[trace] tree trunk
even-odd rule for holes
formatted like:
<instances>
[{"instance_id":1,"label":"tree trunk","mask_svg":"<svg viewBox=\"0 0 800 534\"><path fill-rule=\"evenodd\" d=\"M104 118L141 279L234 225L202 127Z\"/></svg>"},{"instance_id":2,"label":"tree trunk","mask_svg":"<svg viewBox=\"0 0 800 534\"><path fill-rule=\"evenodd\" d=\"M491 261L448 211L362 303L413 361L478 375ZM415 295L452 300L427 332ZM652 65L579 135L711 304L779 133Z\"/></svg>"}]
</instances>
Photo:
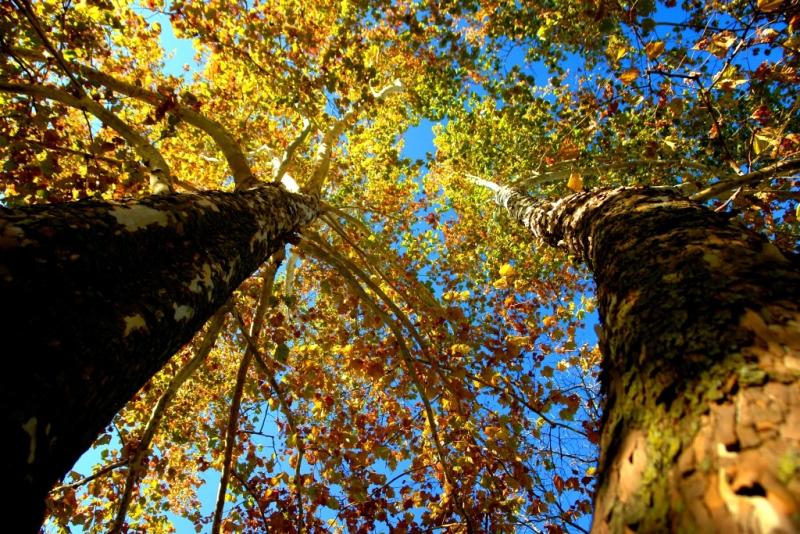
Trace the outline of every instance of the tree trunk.
<instances>
[{"instance_id":1,"label":"tree trunk","mask_svg":"<svg viewBox=\"0 0 800 534\"><path fill-rule=\"evenodd\" d=\"M118 203L86 202L0 210L0 278L2 345L7 367L0 380L0 411L4 433L1 452L7 490L6 507L13 531L34 531L41 524L44 499L54 483L61 478L131 397L192 336L248 275L318 215L316 199L287 192L273 185L242 192L154 196L137 202Z\"/></svg>"},{"instance_id":2,"label":"tree trunk","mask_svg":"<svg viewBox=\"0 0 800 534\"><path fill-rule=\"evenodd\" d=\"M601 374L605 403L593 528L593 532L796 532L800 526L800 267L766 240L736 222L666 190L631 188L580 193L554 203L535 201L520 192L502 188L497 192L497 201L541 241L565 248L594 272L601 325L600 347L604 355Z\"/></svg>"}]
</instances>

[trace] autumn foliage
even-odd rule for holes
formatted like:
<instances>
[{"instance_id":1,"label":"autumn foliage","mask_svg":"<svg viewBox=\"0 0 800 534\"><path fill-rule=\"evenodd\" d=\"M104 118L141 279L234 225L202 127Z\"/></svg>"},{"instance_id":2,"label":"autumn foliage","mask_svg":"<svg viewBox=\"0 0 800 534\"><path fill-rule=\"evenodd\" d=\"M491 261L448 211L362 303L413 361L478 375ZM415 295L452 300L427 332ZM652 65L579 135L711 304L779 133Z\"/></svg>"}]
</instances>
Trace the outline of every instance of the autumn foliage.
<instances>
[{"instance_id":1,"label":"autumn foliage","mask_svg":"<svg viewBox=\"0 0 800 534\"><path fill-rule=\"evenodd\" d=\"M265 1L13 1L0 4L0 201L4 206L140 197L165 191L242 190L256 182L278 182L321 197L325 213L293 244L241 285L225 308L136 395L95 443L92 470L71 471L49 496L46 529L170 531L176 517L224 531L586 531L589 527L601 414L593 291L589 272L559 249L536 246L493 205L491 192L476 185L476 177L517 186L548 200L597 186L650 185L675 188L769 235L787 254L796 248L798 227L800 5L796 0L591 2ZM195 57L181 71L163 48L169 34L194 47ZM423 134L433 125L435 149L426 157L405 151L409 131ZM225 471L228 477L216 515L204 496Z\"/></svg>"}]
</instances>

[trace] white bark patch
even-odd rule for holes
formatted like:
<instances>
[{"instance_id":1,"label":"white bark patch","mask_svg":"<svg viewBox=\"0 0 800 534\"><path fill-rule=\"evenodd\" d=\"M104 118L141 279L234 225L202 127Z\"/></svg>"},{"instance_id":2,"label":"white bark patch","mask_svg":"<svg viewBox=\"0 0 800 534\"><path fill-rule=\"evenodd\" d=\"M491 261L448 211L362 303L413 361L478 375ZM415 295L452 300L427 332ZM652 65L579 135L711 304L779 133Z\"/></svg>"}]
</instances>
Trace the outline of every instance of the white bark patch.
<instances>
[{"instance_id":1,"label":"white bark patch","mask_svg":"<svg viewBox=\"0 0 800 534\"><path fill-rule=\"evenodd\" d=\"M116 218L118 223L125 226L126 230L132 232L146 227L153 224L157 224L161 226L167 226L168 222L167 213L142 205L128 206L115 206L109 213Z\"/></svg>"},{"instance_id":2,"label":"white bark patch","mask_svg":"<svg viewBox=\"0 0 800 534\"><path fill-rule=\"evenodd\" d=\"M28 434L30 439L29 454L27 460L27 464L33 464L35 457L37 442L36 438L37 418L32 416L27 422L22 425L22 429Z\"/></svg>"},{"instance_id":3,"label":"white bark patch","mask_svg":"<svg viewBox=\"0 0 800 534\"><path fill-rule=\"evenodd\" d=\"M123 317L125 324L125 329L123 337L127 337L132 331L139 329L146 329L147 327L146 322L143 317L139 314Z\"/></svg>"},{"instance_id":4,"label":"white bark patch","mask_svg":"<svg viewBox=\"0 0 800 534\"><path fill-rule=\"evenodd\" d=\"M249 244L251 252L255 250L256 244L259 242L266 242L267 233L266 228L262 228L261 230L255 233L251 239Z\"/></svg>"},{"instance_id":5,"label":"white bark patch","mask_svg":"<svg viewBox=\"0 0 800 534\"><path fill-rule=\"evenodd\" d=\"M231 263L227 273L224 274L224 279L226 283L230 283L231 279L232 279L239 261L239 257L235 257Z\"/></svg>"},{"instance_id":6,"label":"white bark patch","mask_svg":"<svg viewBox=\"0 0 800 534\"><path fill-rule=\"evenodd\" d=\"M201 286L202 283L208 290L209 296L213 290L214 286L211 269L209 264L205 263L202 267L202 273L195 276L195 277L188 285L189 290L195 293L202 293L203 289Z\"/></svg>"},{"instance_id":7,"label":"white bark patch","mask_svg":"<svg viewBox=\"0 0 800 534\"><path fill-rule=\"evenodd\" d=\"M296 193L300 190L299 186L295 180L289 174L284 174L281 178L281 183L289 192Z\"/></svg>"},{"instance_id":8,"label":"white bark patch","mask_svg":"<svg viewBox=\"0 0 800 534\"><path fill-rule=\"evenodd\" d=\"M194 316L194 310L190 306L173 304L174 314L174 321L187 320Z\"/></svg>"},{"instance_id":9,"label":"white bark patch","mask_svg":"<svg viewBox=\"0 0 800 534\"><path fill-rule=\"evenodd\" d=\"M217 205L211 201L205 198L200 198L196 203L197 205L211 209L213 211L218 212L220 211Z\"/></svg>"}]
</instances>

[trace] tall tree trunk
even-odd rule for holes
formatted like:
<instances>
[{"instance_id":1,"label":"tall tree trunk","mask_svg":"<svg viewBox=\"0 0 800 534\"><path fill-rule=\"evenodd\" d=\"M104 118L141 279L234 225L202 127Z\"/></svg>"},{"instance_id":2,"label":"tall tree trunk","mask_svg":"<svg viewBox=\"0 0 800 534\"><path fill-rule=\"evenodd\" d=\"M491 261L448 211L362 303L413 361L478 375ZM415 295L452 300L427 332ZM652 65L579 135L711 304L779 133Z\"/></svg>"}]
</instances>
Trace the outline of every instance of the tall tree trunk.
<instances>
[{"instance_id":1,"label":"tall tree trunk","mask_svg":"<svg viewBox=\"0 0 800 534\"><path fill-rule=\"evenodd\" d=\"M54 483L61 478L138 389L194 334L247 276L317 215L318 205L314 198L289 193L276 186L265 186L242 192L154 196L137 202L119 203L86 202L0 210L0 324L6 368L0 379L0 415L4 432L0 451L8 496L5 500L12 531L35 531L42 519L44 498Z\"/></svg>"},{"instance_id":2,"label":"tall tree trunk","mask_svg":"<svg viewBox=\"0 0 800 534\"><path fill-rule=\"evenodd\" d=\"M588 265L594 274L602 331L599 342L604 356L601 376L605 402L593 532L796 532L800 526L800 268L773 245L729 218L665 190L632 188L579 193L554 203L536 201L518 191L500 188L496 200L541 241L564 248Z\"/></svg>"}]
</instances>

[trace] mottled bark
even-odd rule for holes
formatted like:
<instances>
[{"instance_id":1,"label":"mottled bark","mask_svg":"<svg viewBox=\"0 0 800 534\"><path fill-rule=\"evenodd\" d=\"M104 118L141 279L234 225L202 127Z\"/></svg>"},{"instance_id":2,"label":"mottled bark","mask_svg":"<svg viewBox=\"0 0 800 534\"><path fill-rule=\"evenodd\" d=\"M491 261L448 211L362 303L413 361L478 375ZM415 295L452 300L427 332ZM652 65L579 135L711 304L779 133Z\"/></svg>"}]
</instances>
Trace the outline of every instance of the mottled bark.
<instances>
[{"instance_id":1,"label":"mottled bark","mask_svg":"<svg viewBox=\"0 0 800 534\"><path fill-rule=\"evenodd\" d=\"M496 198L541 241L565 248L594 272L601 324L602 376L605 405L593 532L795 532L800 526L800 267L766 240L736 222L666 190L632 188L574 194L556 203L538 202L518 192L501 188Z\"/></svg>"},{"instance_id":2,"label":"mottled bark","mask_svg":"<svg viewBox=\"0 0 800 534\"><path fill-rule=\"evenodd\" d=\"M4 432L0 453L10 497L5 502L16 531L34 530L41 521L44 497L124 405L228 298L233 289L301 228L317 217L317 200L293 194L273 185L242 192L154 196L137 202L119 203L87 202L0 210L0 325L7 369L0 380L0 415Z\"/></svg>"}]
</instances>

